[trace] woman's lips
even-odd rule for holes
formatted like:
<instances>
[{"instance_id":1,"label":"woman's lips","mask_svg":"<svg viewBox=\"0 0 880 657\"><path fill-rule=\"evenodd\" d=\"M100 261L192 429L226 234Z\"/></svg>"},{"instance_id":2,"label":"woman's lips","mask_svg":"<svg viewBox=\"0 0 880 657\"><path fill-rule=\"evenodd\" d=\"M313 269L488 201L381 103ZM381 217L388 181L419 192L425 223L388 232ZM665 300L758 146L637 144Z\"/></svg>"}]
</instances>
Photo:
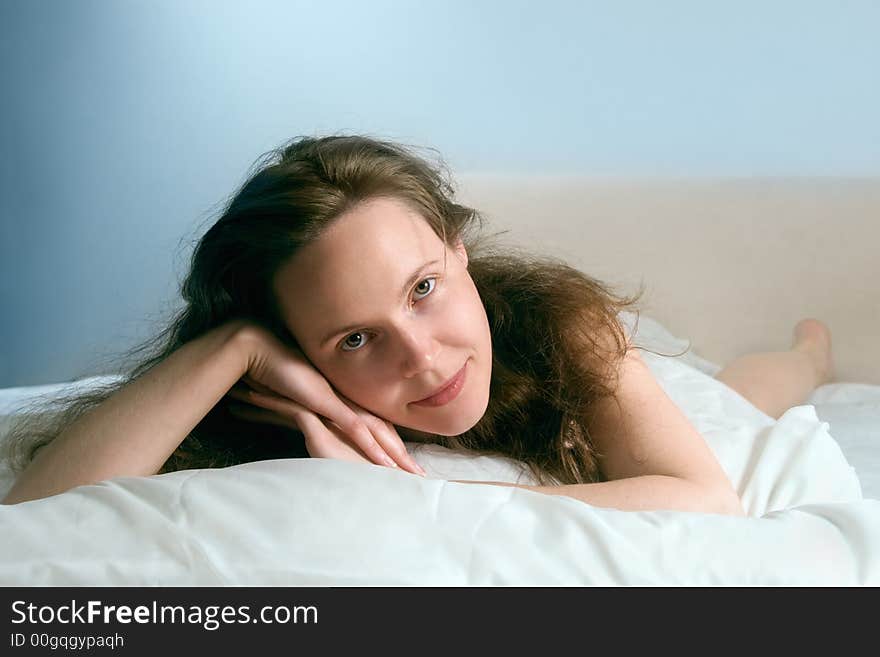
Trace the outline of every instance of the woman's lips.
<instances>
[{"instance_id":1,"label":"woman's lips","mask_svg":"<svg viewBox=\"0 0 880 657\"><path fill-rule=\"evenodd\" d=\"M445 387L437 393L429 397L412 403L416 405L435 407L444 405L455 399L460 393L463 388L466 379L467 369L467 360L464 365L459 371Z\"/></svg>"}]
</instances>

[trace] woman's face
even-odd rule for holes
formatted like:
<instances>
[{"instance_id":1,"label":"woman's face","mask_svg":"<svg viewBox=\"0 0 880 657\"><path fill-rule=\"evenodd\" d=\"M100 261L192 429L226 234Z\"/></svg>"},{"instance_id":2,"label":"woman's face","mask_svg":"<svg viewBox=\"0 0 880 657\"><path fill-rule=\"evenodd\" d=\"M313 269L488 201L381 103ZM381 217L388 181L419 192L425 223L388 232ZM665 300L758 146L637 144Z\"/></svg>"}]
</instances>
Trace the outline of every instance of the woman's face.
<instances>
[{"instance_id":1,"label":"woman's face","mask_svg":"<svg viewBox=\"0 0 880 657\"><path fill-rule=\"evenodd\" d=\"M310 361L344 397L396 425L439 435L459 435L474 426L483 415L488 404L492 357L490 332L485 310L467 268L467 254L461 244L449 249L421 216L402 201L383 197L365 201L338 218L317 240L295 254L276 274L274 288L287 326ZM433 395L464 369L464 380L459 377L450 389L459 394L450 400L449 389L426 403L425 398Z\"/></svg>"}]
</instances>

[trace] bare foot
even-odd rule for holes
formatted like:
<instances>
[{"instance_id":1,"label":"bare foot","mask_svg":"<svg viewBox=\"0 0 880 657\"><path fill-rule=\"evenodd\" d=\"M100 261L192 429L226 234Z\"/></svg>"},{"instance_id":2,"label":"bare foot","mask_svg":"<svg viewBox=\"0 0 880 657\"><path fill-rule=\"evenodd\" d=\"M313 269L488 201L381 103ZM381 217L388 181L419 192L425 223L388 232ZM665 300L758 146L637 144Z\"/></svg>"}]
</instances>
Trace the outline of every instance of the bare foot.
<instances>
[{"instance_id":1,"label":"bare foot","mask_svg":"<svg viewBox=\"0 0 880 657\"><path fill-rule=\"evenodd\" d=\"M815 367L818 377L818 386L833 381L834 373L831 338L831 332L827 325L819 320L811 318L807 318L798 322L794 328L793 335L792 349L806 353L810 356Z\"/></svg>"}]
</instances>

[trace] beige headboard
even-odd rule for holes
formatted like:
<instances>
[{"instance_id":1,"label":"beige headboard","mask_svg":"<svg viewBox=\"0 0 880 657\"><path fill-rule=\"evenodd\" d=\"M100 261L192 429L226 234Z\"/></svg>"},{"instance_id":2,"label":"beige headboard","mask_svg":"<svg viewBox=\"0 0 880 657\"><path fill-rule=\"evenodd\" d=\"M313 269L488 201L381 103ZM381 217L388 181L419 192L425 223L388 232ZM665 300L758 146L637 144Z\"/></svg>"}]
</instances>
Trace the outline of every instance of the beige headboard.
<instances>
[{"instance_id":1,"label":"beige headboard","mask_svg":"<svg viewBox=\"0 0 880 657\"><path fill-rule=\"evenodd\" d=\"M721 365L741 353L789 348L795 321L810 316L824 320L832 329L838 381L880 384L880 179L775 179L607 180L579 177L467 174L457 176L459 200L483 211L491 231L511 229L504 239L564 258L582 271L612 284L619 292L636 292L641 279L645 280L644 313L665 325L676 336L691 339L694 352Z\"/></svg>"}]
</instances>

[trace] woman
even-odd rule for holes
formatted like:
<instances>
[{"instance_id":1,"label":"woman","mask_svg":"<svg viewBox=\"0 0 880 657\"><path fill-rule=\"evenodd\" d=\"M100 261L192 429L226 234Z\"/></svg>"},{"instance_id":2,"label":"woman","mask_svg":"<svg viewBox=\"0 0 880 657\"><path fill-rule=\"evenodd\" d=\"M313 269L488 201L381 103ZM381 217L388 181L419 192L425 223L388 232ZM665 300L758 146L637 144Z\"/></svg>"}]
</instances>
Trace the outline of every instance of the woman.
<instances>
[{"instance_id":1,"label":"woman","mask_svg":"<svg viewBox=\"0 0 880 657\"><path fill-rule=\"evenodd\" d=\"M14 503L60 493L72 487L120 476L144 476L186 468L224 466L259 459L309 455L381 464L423 474L407 453L402 438L505 455L529 464L541 485L527 488L621 509L672 509L743 515L737 495L703 438L662 390L623 331L617 315L639 299L615 297L604 285L557 261L494 248L472 234L480 215L452 200L452 187L440 170L399 145L357 136L298 139L278 151L246 182L198 244L182 292L187 305L159 339L157 351L117 386L75 398L49 427L27 422L12 433L23 471L3 502ZM822 323L806 319L795 328L795 342L790 352L748 355L730 364L716 376L774 418L831 377L830 335Z\"/></svg>"}]
</instances>

